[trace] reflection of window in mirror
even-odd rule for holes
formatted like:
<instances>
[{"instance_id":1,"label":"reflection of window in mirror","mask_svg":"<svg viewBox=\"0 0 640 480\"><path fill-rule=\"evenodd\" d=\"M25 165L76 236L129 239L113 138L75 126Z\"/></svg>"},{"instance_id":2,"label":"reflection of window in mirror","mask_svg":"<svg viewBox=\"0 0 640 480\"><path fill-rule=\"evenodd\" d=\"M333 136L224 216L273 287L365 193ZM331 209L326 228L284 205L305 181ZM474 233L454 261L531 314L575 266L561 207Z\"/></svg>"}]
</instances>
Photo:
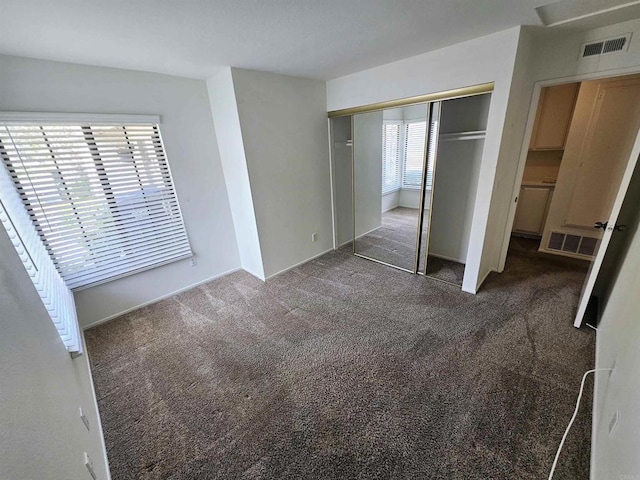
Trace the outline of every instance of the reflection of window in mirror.
<instances>
[{"instance_id":1,"label":"reflection of window in mirror","mask_svg":"<svg viewBox=\"0 0 640 480\"><path fill-rule=\"evenodd\" d=\"M404 129L404 151L403 188L413 189L417 189L421 187L424 156L426 129L426 121L412 121L410 122L405 122Z\"/></svg>"},{"instance_id":2,"label":"reflection of window in mirror","mask_svg":"<svg viewBox=\"0 0 640 480\"><path fill-rule=\"evenodd\" d=\"M383 125L383 131L382 136L383 144L382 195L399 190L401 186L401 132L402 122L392 121L385 121Z\"/></svg>"},{"instance_id":3,"label":"reflection of window in mirror","mask_svg":"<svg viewBox=\"0 0 640 480\"><path fill-rule=\"evenodd\" d=\"M382 193L387 194L400 189L419 189L421 185L426 131L426 121L407 121L385 120L382 133L383 150ZM431 189L433 162L428 163L427 180L427 188Z\"/></svg>"}]
</instances>

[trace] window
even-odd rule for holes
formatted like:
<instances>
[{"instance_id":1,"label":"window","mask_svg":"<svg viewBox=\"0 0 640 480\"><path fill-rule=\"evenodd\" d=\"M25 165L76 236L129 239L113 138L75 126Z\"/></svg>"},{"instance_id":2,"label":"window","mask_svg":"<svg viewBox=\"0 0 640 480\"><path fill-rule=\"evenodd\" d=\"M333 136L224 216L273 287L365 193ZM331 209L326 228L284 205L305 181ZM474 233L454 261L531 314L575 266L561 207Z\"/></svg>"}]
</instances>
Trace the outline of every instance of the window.
<instances>
[{"instance_id":1,"label":"window","mask_svg":"<svg viewBox=\"0 0 640 480\"><path fill-rule=\"evenodd\" d=\"M0 126L0 156L27 212L56 269L69 288L76 289L91 286L192 255L158 127L156 123L108 124L97 122L6 123Z\"/></svg>"},{"instance_id":2,"label":"window","mask_svg":"<svg viewBox=\"0 0 640 480\"><path fill-rule=\"evenodd\" d=\"M382 193L383 195L394 191L400 189L401 185L401 155L400 151L401 141L401 129L402 123L394 122L385 123L383 126L383 162Z\"/></svg>"},{"instance_id":3,"label":"window","mask_svg":"<svg viewBox=\"0 0 640 480\"><path fill-rule=\"evenodd\" d=\"M77 320L73 295L56 270L29 217L15 188L11 179L4 168L0 166L0 223L5 229L34 286L62 341L69 352L78 354L82 353L82 342ZM5 153L0 146L0 154Z\"/></svg>"}]
</instances>

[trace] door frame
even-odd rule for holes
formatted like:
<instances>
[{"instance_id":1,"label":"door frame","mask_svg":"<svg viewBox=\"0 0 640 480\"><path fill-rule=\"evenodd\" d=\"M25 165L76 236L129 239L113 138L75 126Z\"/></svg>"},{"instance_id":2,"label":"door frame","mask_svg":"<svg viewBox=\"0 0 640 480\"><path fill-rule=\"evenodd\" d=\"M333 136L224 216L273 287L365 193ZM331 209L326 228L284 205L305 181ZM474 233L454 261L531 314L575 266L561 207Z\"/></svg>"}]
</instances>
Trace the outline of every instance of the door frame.
<instances>
[{"instance_id":1,"label":"door frame","mask_svg":"<svg viewBox=\"0 0 640 480\"><path fill-rule=\"evenodd\" d=\"M531 140L542 89L546 87L560 85L568 83L580 82L605 79L614 77L637 74L640 74L640 66L631 67L611 70L604 72L594 72L564 77L560 77L549 79L539 80L534 83L532 95L523 140L521 147L516 174L514 181L509 209L498 262L498 272L503 272L505 265L513 227L517 205L517 199L522 182L528 153L528 148Z\"/></svg>"}]
</instances>

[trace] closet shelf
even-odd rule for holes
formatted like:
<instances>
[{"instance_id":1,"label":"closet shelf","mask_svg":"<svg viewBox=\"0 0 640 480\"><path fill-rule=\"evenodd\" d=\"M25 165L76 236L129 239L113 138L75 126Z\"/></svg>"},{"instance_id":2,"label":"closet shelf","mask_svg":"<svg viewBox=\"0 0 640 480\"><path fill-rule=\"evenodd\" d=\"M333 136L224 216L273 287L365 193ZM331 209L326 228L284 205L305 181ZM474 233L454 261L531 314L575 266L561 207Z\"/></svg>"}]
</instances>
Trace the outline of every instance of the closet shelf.
<instances>
[{"instance_id":1,"label":"closet shelf","mask_svg":"<svg viewBox=\"0 0 640 480\"><path fill-rule=\"evenodd\" d=\"M486 130L480 130L478 131L473 131L459 132L442 134L438 137L440 141L450 141L467 140L484 139L486 134Z\"/></svg>"}]
</instances>

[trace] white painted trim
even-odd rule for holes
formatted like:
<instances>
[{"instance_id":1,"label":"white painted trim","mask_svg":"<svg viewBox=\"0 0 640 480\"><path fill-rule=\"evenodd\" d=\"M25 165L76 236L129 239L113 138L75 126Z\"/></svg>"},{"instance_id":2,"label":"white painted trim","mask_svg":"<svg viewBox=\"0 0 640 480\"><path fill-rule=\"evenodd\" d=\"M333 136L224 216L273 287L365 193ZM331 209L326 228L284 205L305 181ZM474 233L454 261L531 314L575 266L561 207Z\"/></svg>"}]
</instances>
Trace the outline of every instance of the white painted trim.
<instances>
[{"instance_id":1,"label":"white painted trim","mask_svg":"<svg viewBox=\"0 0 640 480\"><path fill-rule=\"evenodd\" d=\"M161 124L161 117L158 115L115 114L62 113L48 112L0 112L0 123L23 124L79 124L104 124L108 125L113 124L125 125L140 124Z\"/></svg>"},{"instance_id":2,"label":"white painted trim","mask_svg":"<svg viewBox=\"0 0 640 480\"><path fill-rule=\"evenodd\" d=\"M297 263L291 266L285 268L277 272L266 277L266 281L275 277L276 276L286 272L295 268L324 255L335 250L333 247L329 249Z\"/></svg>"},{"instance_id":3,"label":"white painted trim","mask_svg":"<svg viewBox=\"0 0 640 480\"><path fill-rule=\"evenodd\" d=\"M603 15L609 13L614 12L621 9L625 9L638 4L640 1L638 0L627 2L620 5L617 5L600 10L591 12L574 17L547 24L543 22L539 12L536 8L536 12L542 23L547 27L554 27L563 25L567 25L572 23L591 18L598 15Z\"/></svg>"},{"instance_id":4,"label":"white painted trim","mask_svg":"<svg viewBox=\"0 0 640 480\"><path fill-rule=\"evenodd\" d=\"M541 80L534 83L531 103L526 127L520 154L516 177L512 192L510 209L508 214L501 252L498 261L497 272L501 273L504 269L506 261L515 215L517 205L514 200L519 196L519 192L522 181L528 153L528 149L531 139L541 91L545 87L559 85L576 82L582 82L596 80L601 80L614 77L640 73L640 66L622 68L563 77Z\"/></svg>"},{"instance_id":5,"label":"white painted trim","mask_svg":"<svg viewBox=\"0 0 640 480\"><path fill-rule=\"evenodd\" d=\"M361 238L383 227L382 226L382 225L379 226L374 228L357 236L356 239L356 240Z\"/></svg>"},{"instance_id":6,"label":"white painted trim","mask_svg":"<svg viewBox=\"0 0 640 480\"><path fill-rule=\"evenodd\" d=\"M334 146L332 142L333 133L331 119L327 119L328 125L328 130L329 156L330 189L331 193L331 204L332 226L333 245L335 250L338 241L337 236L337 228L336 207L334 177Z\"/></svg>"},{"instance_id":7,"label":"white painted trim","mask_svg":"<svg viewBox=\"0 0 640 480\"><path fill-rule=\"evenodd\" d=\"M242 266L237 270L243 270L256 278L264 282L265 281L265 277L264 274L261 275L243 266ZM228 272L231 273L232 273L232 271ZM213 277L216 278L218 277Z\"/></svg>"},{"instance_id":8,"label":"white painted trim","mask_svg":"<svg viewBox=\"0 0 640 480\"><path fill-rule=\"evenodd\" d=\"M538 252L546 254L581 260L589 262L593 261L595 257L594 256L578 254L577 253L558 250L549 249L541 246L538 250Z\"/></svg>"},{"instance_id":9,"label":"white painted trim","mask_svg":"<svg viewBox=\"0 0 640 480\"><path fill-rule=\"evenodd\" d=\"M97 424L102 450L102 454L106 470L107 476L105 480L111 480L110 470L105 441L101 417L96 396L89 354L86 345L84 331L80 331L83 347L83 352L86 357L88 371L92 398L95 411L97 415Z\"/></svg>"},{"instance_id":10,"label":"white painted trim","mask_svg":"<svg viewBox=\"0 0 640 480\"><path fill-rule=\"evenodd\" d=\"M201 285L235 272L242 270L241 266L224 272L220 273L208 278L189 285L141 304L140 304L104 318L82 326L83 331L109 321L126 314L144 307L150 305ZM249 273L253 275L250 271Z\"/></svg>"},{"instance_id":11,"label":"white painted trim","mask_svg":"<svg viewBox=\"0 0 640 480\"><path fill-rule=\"evenodd\" d=\"M442 259L466 265L466 261L464 261L460 259L455 258L430 252L429 252L428 256L431 256Z\"/></svg>"},{"instance_id":12,"label":"white painted trim","mask_svg":"<svg viewBox=\"0 0 640 480\"><path fill-rule=\"evenodd\" d=\"M529 144L530 144L538 108L542 88L537 81L534 87L527 121L516 174L515 182L513 186L511 200L506 223L507 227L503 236L503 241L500 255L498 262L497 270L500 274L504 270L514 222L517 208L516 198L519 197L527 159L529 152Z\"/></svg>"},{"instance_id":13,"label":"white painted trim","mask_svg":"<svg viewBox=\"0 0 640 480\"><path fill-rule=\"evenodd\" d=\"M463 291L467 293L468 293L476 295L478 291L489 275L489 274L493 272L500 273L493 269L489 269L478 283L476 287L475 291L468 290L463 287L462 290Z\"/></svg>"},{"instance_id":14,"label":"white painted trim","mask_svg":"<svg viewBox=\"0 0 640 480\"><path fill-rule=\"evenodd\" d=\"M597 412L600 411L600 406L598 400L601 396L600 391L604 386L605 392L609 382L603 385L601 381L599 381L599 374L605 372L594 372L594 379L593 395L592 410L591 435L590 467L590 479L594 478L593 474L596 470L596 456L595 454L597 446L596 441L598 436L597 434L597 430L601 420L597 415ZM596 329L595 350L594 368L601 368L602 361L600 359L601 355L599 347L599 340Z\"/></svg>"}]
</instances>

